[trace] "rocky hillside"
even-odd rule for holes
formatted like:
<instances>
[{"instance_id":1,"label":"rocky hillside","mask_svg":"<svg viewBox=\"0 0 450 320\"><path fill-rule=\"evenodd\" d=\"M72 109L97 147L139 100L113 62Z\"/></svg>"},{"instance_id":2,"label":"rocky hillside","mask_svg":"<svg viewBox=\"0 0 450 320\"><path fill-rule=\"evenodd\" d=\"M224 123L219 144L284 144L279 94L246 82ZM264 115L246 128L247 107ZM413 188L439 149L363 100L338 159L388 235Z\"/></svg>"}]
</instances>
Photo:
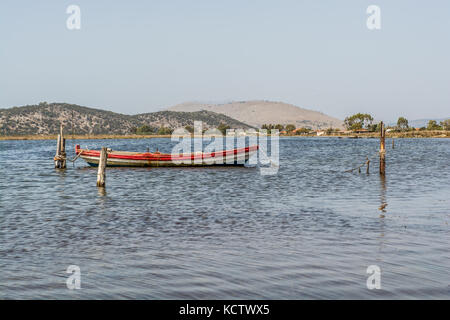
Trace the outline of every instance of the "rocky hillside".
<instances>
[{"instance_id":1,"label":"rocky hillside","mask_svg":"<svg viewBox=\"0 0 450 320\"><path fill-rule=\"evenodd\" d=\"M73 134L128 134L136 132L137 128L144 126L156 129L163 127L174 129L179 127L192 126L194 121L201 120L205 128L217 127L221 124L234 128L241 128L246 129L251 126L224 115L208 111L188 112L164 111L134 115L127 115L65 103L41 103L37 105L31 105L6 109L0 109L0 135L7 135L56 134L59 130L59 126L62 122L68 133L72 131L73 123Z\"/></svg>"},{"instance_id":2,"label":"rocky hillside","mask_svg":"<svg viewBox=\"0 0 450 320\"><path fill-rule=\"evenodd\" d=\"M140 123L149 124L154 127L163 127L176 128L180 127L193 126L194 121L203 121L204 127L208 128L212 127L217 128L221 123L232 128L241 128L246 129L252 127L244 123L231 118L225 115L209 111L201 110L202 111L190 112L164 111L141 114L134 116Z\"/></svg>"},{"instance_id":3,"label":"rocky hillside","mask_svg":"<svg viewBox=\"0 0 450 320\"><path fill-rule=\"evenodd\" d=\"M293 105L280 102L262 101L241 101L221 104L183 103L170 108L167 110L176 111L186 111L190 112L202 110L210 111L226 115L230 117L256 127L260 127L264 124L292 124L298 127L307 127L313 129L322 129L331 127L336 128L343 128L343 121L337 119L316 111L301 108Z\"/></svg>"}]
</instances>

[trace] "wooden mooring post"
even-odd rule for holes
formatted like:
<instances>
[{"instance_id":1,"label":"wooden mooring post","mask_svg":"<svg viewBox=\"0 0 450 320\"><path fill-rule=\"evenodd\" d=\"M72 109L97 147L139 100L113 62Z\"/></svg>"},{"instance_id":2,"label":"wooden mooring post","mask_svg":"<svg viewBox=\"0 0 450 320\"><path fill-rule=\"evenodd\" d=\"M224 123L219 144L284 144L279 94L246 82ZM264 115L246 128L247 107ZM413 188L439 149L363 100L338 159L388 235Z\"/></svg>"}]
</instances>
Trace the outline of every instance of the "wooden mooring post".
<instances>
[{"instance_id":1,"label":"wooden mooring post","mask_svg":"<svg viewBox=\"0 0 450 320\"><path fill-rule=\"evenodd\" d=\"M380 174L383 175L385 174L385 164L386 166L385 157L386 152L385 149L385 135L386 131L383 122L381 122L380 125L380 149L379 153L380 157Z\"/></svg>"},{"instance_id":2,"label":"wooden mooring post","mask_svg":"<svg viewBox=\"0 0 450 320\"><path fill-rule=\"evenodd\" d=\"M55 168L64 169L66 168L66 160L65 143L66 139L64 138L63 131L63 127L61 123L60 128L60 133L57 138L57 148L56 153L54 158L55 164Z\"/></svg>"},{"instance_id":3,"label":"wooden mooring post","mask_svg":"<svg viewBox=\"0 0 450 320\"><path fill-rule=\"evenodd\" d=\"M97 181L97 187L105 187L105 179L106 179L105 175L105 171L107 159L107 149L106 147L102 147L100 157L98 166Z\"/></svg>"},{"instance_id":4,"label":"wooden mooring post","mask_svg":"<svg viewBox=\"0 0 450 320\"><path fill-rule=\"evenodd\" d=\"M392 138L392 149L395 149L394 142L394 138Z\"/></svg>"}]
</instances>

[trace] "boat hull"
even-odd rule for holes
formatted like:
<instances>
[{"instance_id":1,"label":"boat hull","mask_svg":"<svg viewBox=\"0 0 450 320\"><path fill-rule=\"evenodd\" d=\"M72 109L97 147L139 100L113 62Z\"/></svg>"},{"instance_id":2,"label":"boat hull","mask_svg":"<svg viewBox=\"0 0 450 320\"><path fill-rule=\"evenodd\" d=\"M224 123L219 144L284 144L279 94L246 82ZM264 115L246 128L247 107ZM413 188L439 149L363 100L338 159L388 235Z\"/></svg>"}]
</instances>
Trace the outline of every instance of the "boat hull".
<instances>
[{"instance_id":1,"label":"boat hull","mask_svg":"<svg viewBox=\"0 0 450 320\"><path fill-rule=\"evenodd\" d=\"M250 146L250 147L221 151L210 153L201 153L181 154L177 155L156 153L140 153L113 151L108 152L106 166L111 167L175 167L206 166L244 166L251 156L257 152L259 146ZM91 166L98 166L101 151L95 150L80 149L79 144L76 147L76 153L82 158Z\"/></svg>"}]
</instances>

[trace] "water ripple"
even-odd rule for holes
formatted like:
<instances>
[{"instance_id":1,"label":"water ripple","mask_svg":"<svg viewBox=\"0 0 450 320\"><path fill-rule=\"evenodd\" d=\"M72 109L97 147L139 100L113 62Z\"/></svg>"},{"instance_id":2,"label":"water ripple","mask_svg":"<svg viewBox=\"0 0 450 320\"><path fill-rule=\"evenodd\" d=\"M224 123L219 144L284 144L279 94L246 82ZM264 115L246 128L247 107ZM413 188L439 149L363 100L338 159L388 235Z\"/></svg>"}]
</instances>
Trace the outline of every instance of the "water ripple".
<instances>
[{"instance_id":1,"label":"water ripple","mask_svg":"<svg viewBox=\"0 0 450 320\"><path fill-rule=\"evenodd\" d=\"M311 139L287 138L280 141L280 170L276 176L262 176L256 168L107 168L107 189L101 191L95 187L96 171L80 161L65 171L54 171L51 161L55 147L53 141L0 141L0 270L0 298L41 299L133 299L249 299L268 298L272 299L413 298L450 298L449 254L450 183L450 141L442 139L399 139L394 150L388 149L386 179L380 179L376 158L372 163L371 174L344 173L375 153L379 142L375 139ZM166 139L143 140L82 140L81 145L96 148L106 144L114 149L144 150L148 147L166 152L171 150L172 142ZM368 290L366 268L374 264L380 266L382 273L382 290ZM66 289L67 267L73 264L81 267L81 290ZM379 208L382 203L387 204L383 219Z\"/></svg>"}]
</instances>

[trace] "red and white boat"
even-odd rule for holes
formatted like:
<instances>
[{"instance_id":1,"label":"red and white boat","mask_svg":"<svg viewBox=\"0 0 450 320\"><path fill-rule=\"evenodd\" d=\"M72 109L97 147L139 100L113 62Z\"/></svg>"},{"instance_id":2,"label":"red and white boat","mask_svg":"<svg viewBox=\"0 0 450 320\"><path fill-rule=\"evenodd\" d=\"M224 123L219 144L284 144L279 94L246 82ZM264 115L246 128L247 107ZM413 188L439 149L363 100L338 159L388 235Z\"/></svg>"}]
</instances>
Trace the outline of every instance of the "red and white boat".
<instances>
[{"instance_id":1,"label":"red and white boat","mask_svg":"<svg viewBox=\"0 0 450 320\"><path fill-rule=\"evenodd\" d=\"M178 154L166 154L157 152L149 153L151 152L142 153L134 152L116 151L108 150L107 157L107 166L144 167L186 166L230 165L244 165L247 161L258 149L258 145L247 147L206 153L202 152ZM90 166L98 166L101 151L97 150L81 149L80 145L76 145L75 150L77 156L82 157Z\"/></svg>"}]
</instances>

